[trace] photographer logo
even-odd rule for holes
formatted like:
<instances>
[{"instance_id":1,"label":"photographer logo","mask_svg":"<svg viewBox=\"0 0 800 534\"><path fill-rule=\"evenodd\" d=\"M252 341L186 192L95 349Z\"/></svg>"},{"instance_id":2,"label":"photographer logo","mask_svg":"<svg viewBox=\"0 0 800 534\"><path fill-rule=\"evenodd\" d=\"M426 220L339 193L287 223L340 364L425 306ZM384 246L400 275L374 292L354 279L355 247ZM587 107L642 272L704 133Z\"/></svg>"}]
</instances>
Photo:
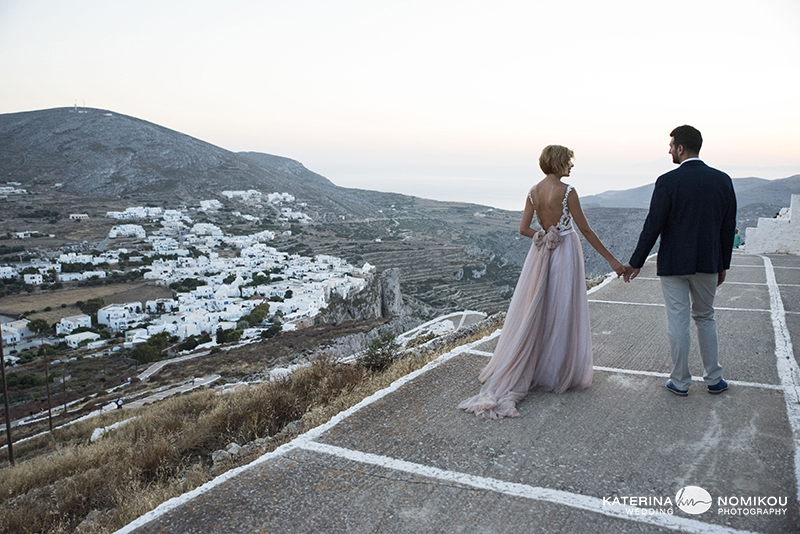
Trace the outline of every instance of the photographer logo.
<instances>
[{"instance_id":1,"label":"photographer logo","mask_svg":"<svg viewBox=\"0 0 800 534\"><path fill-rule=\"evenodd\" d=\"M675 503L679 509L686 513L696 515L706 512L711 506L713 502L710 494L703 488L696 486L685 486L678 491L675 498Z\"/></svg>"}]
</instances>

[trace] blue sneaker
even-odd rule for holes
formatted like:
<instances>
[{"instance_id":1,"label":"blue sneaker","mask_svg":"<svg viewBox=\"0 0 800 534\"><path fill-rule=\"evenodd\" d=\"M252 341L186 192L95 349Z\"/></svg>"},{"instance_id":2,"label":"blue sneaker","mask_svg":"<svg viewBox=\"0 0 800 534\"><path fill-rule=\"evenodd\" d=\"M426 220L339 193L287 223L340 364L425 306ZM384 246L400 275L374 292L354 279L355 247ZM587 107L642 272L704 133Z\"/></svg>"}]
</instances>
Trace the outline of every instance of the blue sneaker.
<instances>
[{"instance_id":1,"label":"blue sneaker","mask_svg":"<svg viewBox=\"0 0 800 534\"><path fill-rule=\"evenodd\" d=\"M728 389L728 383L724 379L720 379L718 383L707 387L709 393L714 394L718 394Z\"/></svg>"},{"instance_id":2,"label":"blue sneaker","mask_svg":"<svg viewBox=\"0 0 800 534\"><path fill-rule=\"evenodd\" d=\"M681 396L687 396L688 394L688 390L681 390L676 387L670 379L665 385L666 388L670 391L676 395Z\"/></svg>"}]
</instances>

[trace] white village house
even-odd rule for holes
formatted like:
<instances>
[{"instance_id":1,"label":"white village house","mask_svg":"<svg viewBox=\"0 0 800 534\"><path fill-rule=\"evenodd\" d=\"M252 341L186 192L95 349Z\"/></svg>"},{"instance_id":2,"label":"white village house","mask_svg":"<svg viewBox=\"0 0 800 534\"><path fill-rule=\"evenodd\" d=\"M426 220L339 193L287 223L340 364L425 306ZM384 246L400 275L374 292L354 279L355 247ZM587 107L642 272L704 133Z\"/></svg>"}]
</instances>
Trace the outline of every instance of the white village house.
<instances>
[{"instance_id":1,"label":"white village house","mask_svg":"<svg viewBox=\"0 0 800 534\"><path fill-rule=\"evenodd\" d=\"M97 315L98 324L106 325L114 331L120 331L127 330L129 327L146 319L148 317L142 313L142 307L140 302L131 302L122 304L112 304L98 310Z\"/></svg>"},{"instance_id":2,"label":"white village house","mask_svg":"<svg viewBox=\"0 0 800 534\"><path fill-rule=\"evenodd\" d=\"M9 322L2 324L1 331L2 329L2 339L5 344L13 345L33 336L33 333L28 328L29 320L25 319L20 319L18 320Z\"/></svg>"},{"instance_id":3,"label":"white village house","mask_svg":"<svg viewBox=\"0 0 800 534\"><path fill-rule=\"evenodd\" d=\"M24 283L30 285L43 285L43 278L42 274L24 274Z\"/></svg>"},{"instance_id":4,"label":"white village house","mask_svg":"<svg viewBox=\"0 0 800 534\"><path fill-rule=\"evenodd\" d=\"M146 233L142 226L131 224L123 224L125 225L113 226L108 233L108 238L114 238L128 236L133 236L142 239L146 238Z\"/></svg>"},{"instance_id":5,"label":"white village house","mask_svg":"<svg viewBox=\"0 0 800 534\"><path fill-rule=\"evenodd\" d=\"M67 335L65 338L67 345L72 348L76 348L83 342L88 340L90 342L98 340L101 336L99 334L92 332L83 332L77 334Z\"/></svg>"},{"instance_id":6,"label":"white village house","mask_svg":"<svg viewBox=\"0 0 800 534\"><path fill-rule=\"evenodd\" d=\"M56 325L56 335L62 335L71 334L71 332L80 327L91 327L91 316L84 314L62 318Z\"/></svg>"}]
</instances>

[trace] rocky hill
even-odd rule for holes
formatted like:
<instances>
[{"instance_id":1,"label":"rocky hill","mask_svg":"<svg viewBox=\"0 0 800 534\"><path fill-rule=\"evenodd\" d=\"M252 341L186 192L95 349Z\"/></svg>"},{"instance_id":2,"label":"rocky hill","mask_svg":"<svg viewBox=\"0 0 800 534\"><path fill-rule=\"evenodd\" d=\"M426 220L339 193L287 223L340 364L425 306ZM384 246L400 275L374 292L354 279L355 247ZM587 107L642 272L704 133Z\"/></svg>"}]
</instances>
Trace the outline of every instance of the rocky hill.
<instances>
[{"instance_id":1,"label":"rocky hill","mask_svg":"<svg viewBox=\"0 0 800 534\"><path fill-rule=\"evenodd\" d=\"M0 115L0 180L21 183L23 188L33 192L54 191L72 196L97 199L135 199L141 202L170 202L189 204L202 199L217 198L222 190L254 190L288 192L311 203L310 210L320 220L342 216L370 216L395 202L395 195L363 192L338 187L325 178L308 170L300 163L286 158L258 153L234 153L192 137L142 120L106 110L90 109L57 108L46 110Z\"/></svg>"}]
</instances>

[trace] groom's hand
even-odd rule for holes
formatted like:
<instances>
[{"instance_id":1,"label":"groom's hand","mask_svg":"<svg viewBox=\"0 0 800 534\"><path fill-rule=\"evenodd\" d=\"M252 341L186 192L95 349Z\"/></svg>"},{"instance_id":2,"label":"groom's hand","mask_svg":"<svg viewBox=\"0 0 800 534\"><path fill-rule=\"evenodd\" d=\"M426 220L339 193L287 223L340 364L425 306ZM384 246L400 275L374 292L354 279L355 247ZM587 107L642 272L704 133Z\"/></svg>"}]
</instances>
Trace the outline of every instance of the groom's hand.
<instances>
[{"instance_id":1,"label":"groom's hand","mask_svg":"<svg viewBox=\"0 0 800 534\"><path fill-rule=\"evenodd\" d=\"M722 272L718 273L718 279L717 286L720 286L725 280L726 276L726 272L724 269Z\"/></svg>"}]
</instances>

